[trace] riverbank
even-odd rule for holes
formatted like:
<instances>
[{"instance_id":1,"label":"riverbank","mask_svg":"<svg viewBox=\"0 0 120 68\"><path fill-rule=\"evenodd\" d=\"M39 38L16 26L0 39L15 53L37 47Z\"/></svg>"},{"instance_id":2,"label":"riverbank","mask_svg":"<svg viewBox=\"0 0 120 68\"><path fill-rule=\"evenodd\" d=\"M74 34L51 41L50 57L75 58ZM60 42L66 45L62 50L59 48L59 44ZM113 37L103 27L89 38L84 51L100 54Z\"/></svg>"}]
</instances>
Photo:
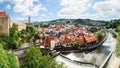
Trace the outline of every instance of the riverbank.
<instances>
[{"instance_id":1,"label":"riverbank","mask_svg":"<svg viewBox=\"0 0 120 68\"><path fill-rule=\"evenodd\" d=\"M110 59L108 60L108 62L105 68L120 68L120 58L119 58L115 56L115 52L114 51L115 51L115 47L116 47L116 39L115 38L112 38L112 36L110 37L110 39L112 42L108 42L109 44L112 44L108 46L111 46L111 48L108 50L113 51L113 53ZM109 40L108 40L109 41ZM113 42L113 43L112 43ZM107 43L106 44L107 44Z\"/></svg>"},{"instance_id":2,"label":"riverbank","mask_svg":"<svg viewBox=\"0 0 120 68\"><path fill-rule=\"evenodd\" d=\"M120 58L116 57L114 53L113 54L110 59L108 63L108 66L105 68L120 68Z\"/></svg>"}]
</instances>

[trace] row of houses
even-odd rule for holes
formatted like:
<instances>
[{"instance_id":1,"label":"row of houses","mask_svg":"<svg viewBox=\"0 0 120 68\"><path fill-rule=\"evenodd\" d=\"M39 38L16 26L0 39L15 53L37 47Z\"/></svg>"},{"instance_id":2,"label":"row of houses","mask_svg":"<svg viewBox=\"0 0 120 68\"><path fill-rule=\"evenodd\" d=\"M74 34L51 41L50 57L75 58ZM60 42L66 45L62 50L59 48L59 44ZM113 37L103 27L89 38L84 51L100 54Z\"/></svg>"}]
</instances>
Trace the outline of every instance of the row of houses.
<instances>
[{"instance_id":1,"label":"row of houses","mask_svg":"<svg viewBox=\"0 0 120 68\"><path fill-rule=\"evenodd\" d=\"M71 44L75 41L79 44L81 45L87 43L97 42L98 40L98 39L95 34L87 30L88 28L89 30L89 26L85 26L87 25L83 26L84 25L77 26L67 24L63 25L62 24L59 24L55 25L50 25L50 27L48 28L41 28L42 31L41 32L38 36L39 36L39 41L38 39L36 43L42 46L51 46L51 41L54 41L55 45L59 44L66 45Z\"/></svg>"}]
</instances>

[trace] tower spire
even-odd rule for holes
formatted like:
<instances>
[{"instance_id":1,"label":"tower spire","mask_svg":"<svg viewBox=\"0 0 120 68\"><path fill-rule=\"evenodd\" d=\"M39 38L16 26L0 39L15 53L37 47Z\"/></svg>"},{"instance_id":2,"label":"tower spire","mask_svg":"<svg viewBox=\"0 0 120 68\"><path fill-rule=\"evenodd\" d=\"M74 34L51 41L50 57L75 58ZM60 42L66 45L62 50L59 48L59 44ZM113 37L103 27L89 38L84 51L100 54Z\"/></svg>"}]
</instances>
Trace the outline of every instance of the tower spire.
<instances>
[{"instance_id":1,"label":"tower spire","mask_svg":"<svg viewBox=\"0 0 120 68\"><path fill-rule=\"evenodd\" d=\"M32 23L30 21L30 17L29 15L28 22L28 23Z\"/></svg>"}]
</instances>

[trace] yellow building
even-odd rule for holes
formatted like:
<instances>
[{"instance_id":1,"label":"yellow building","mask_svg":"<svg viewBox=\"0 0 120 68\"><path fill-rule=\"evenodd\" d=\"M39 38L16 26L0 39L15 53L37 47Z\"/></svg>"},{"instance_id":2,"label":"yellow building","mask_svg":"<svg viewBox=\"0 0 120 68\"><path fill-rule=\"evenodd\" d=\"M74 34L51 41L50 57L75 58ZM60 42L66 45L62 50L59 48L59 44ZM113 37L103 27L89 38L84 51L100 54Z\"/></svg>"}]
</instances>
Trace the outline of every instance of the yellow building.
<instances>
[{"instance_id":1,"label":"yellow building","mask_svg":"<svg viewBox=\"0 0 120 68\"><path fill-rule=\"evenodd\" d=\"M9 17L9 15L7 15L4 11L0 11L0 35L10 36L9 35L9 31L10 23L12 22Z\"/></svg>"},{"instance_id":2,"label":"yellow building","mask_svg":"<svg viewBox=\"0 0 120 68\"><path fill-rule=\"evenodd\" d=\"M16 23L17 30L20 31L24 29L26 29L26 24L22 23L18 23L17 25Z\"/></svg>"}]
</instances>

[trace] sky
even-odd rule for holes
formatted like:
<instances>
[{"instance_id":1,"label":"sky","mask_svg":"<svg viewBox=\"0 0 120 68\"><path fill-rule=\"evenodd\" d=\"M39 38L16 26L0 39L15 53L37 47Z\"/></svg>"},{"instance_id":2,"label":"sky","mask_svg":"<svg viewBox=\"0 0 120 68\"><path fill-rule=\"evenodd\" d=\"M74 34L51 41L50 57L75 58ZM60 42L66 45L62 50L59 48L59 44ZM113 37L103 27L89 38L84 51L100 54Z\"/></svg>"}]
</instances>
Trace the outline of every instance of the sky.
<instances>
[{"instance_id":1,"label":"sky","mask_svg":"<svg viewBox=\"0 0 120 68\"><path fill-rule=\"evenodd\" d=\"M85 19L102 20L109 20L116 19L120 18L120 0L0 0L0 11L5 11L8 15L9 13L10 18L14 21L19 22L23 21L22 22L27 20L30 15L32 21L34 22L35 21L46 21L62 18L72 19L76 19L80 18Z\"/></svg>"}]
</instances>

